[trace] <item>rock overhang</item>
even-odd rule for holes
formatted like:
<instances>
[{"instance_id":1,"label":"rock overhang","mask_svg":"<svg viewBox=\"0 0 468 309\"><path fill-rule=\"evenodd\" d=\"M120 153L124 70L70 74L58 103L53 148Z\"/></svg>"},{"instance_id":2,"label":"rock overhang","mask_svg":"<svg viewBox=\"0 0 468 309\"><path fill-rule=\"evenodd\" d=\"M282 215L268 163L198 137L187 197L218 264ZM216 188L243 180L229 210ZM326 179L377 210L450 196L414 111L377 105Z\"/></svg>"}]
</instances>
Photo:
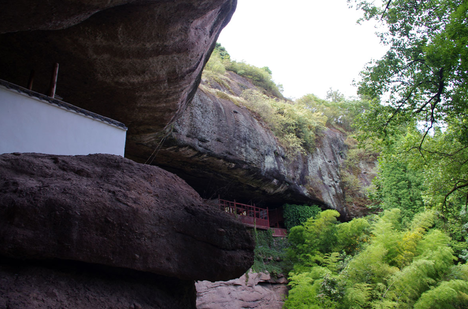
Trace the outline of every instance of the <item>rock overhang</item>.
<instances>
[{"instance_id":1,"label":"rock overhang","mask_svg":"<svg viewBox=\"0 0 468 309\"><path fill-rule=\"evenodd\" d=\"M209 57L220 32L230 19L236 7L236 0L207 0L203 1L189 0L163 1L158 0L82 1L49 1L42 6L31 0L7 1L0 3L0 34L0 74L0 78L21 85L26 85L30 71L35 70L33 90L44 93L49 85L50 70L56 62L60 64L57 93L68 102L122 122L129 127L126 154L143 162L154 150L144 145L158 138L158 133L181 114L195 93L201 78L202 69Z\"/></svg>"}]
</instances>

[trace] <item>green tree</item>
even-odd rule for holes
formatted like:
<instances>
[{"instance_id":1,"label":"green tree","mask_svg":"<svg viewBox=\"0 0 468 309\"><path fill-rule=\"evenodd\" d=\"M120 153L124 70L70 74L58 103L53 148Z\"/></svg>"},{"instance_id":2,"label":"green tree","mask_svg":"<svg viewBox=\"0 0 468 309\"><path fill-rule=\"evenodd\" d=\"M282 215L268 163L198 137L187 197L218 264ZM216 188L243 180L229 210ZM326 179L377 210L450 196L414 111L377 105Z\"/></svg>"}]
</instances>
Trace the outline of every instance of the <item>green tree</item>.
<instances>
[{"instance_id":1,"label":"green tree","mask_svg":"<svg viewBox=\"0 0 468 309\"><path fill-rule=\"evenodd\" d=\"M388 94L387 106L375 106L370 114L386 110L384 117L378 117L375 122L376 128L382 126L381 132L393 123L415 118L427 122L426 133L437 124L443 122L452 122L451 118L465 120L468 112L468 47L466 43L468 39L467 15L468 5L467 0L437 0L429 1L407 0L389 0L376 7L373 2L354 0L365 13L365 20L376 19L382 22L387 30L380 34L381 41L390 48L383 58L370 64L361 74L363 79L359 82L359 94L381 99L384 94ZM467 126L460 126L466 133Z\"/></svg>"},{"instance_id":2,"label":"green tree","mask_svg":"<svg viewBox=\"0 0 468 309\"><path fill-rule=\"evenodd\" d=\"M230 55L225 48L220 43L216 43L215 47L215 51L214 52L219 54L220 58L223 60L231 61L230 60Z\"/></svg>"},{"instance_id":3,"label":"green tree","mask_svg":"<svg viewBox=\"0 0 468 309\"><path fill-rule=\"evenodd\" d=\"M326 100L330 101L334 103L345 101L345 97L341 92L337 90L334 90L331 88L327 91Z\"/></svg>"},{"instance_id":4,"label":"green tree","mask_svg":"<svg viewBox=\"0 0 468 309\"><path fill-rule=\"evenodd\" d=\"M363 113L360 124L363 140L371 137L382 139L387 146L397 142L399 146L389 152L406 162L406 166L401 166L407 171L422 175L425 189L422 196L425 206L442 210L446 221L455 220L464 205L468 203L468 47L468 0L439 0L429 1L407 0L386 0L382 2L374 2L359 0L351 0L364 11L364 20L375 19L382 23L385 29L380 35L381 41L390 48L382 59L370 63L361 74L362 79L358 82L359 92L362 96L371 99L371 107ZM419 197L413 195L410 199L415 210L420 207ZM408 178L415 178L409 173L405 173Z\"/></svg>"},{"instance_id":5,"label":"green tree","mask_svg":"<svg viewBox=\"0 0 468 309\"><path fill-rule=\"evenodd\" d=\"M399 157L384 153L379 159L379 170L378 177L374 178L374 183L376 190L372 197L379 202L379 208L384 209L400 208L403 217L407 220L411 220L415 214L424 209L423 194L423 175L418 171L411 169L406 162Z\"/></svg>"},{"instance_id":6,"label":"green tree","mask_svg":"<svg viewBox=\"0 0 468 309\"><path fill-rule=\"evenodd\" d=\"M365 100L348 100L338 91L334 91L330 89L327 94L327 99L323 100L312 94L305 95L296 101L296 104L300 104L305 106L314 113L320 113L327 117L327 125L341 128L348 132L352 132L353 130L352 124L357 117L369 108L369 102Z\"/></svg>"}]
</instances>

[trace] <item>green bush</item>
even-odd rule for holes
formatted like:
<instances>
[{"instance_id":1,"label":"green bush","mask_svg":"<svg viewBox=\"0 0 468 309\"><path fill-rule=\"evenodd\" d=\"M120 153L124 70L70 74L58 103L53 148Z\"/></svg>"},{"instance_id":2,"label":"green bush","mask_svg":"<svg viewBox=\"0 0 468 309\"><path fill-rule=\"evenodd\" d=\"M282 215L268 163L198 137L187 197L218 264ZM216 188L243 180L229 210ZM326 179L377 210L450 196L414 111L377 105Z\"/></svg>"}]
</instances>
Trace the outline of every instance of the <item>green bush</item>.
<instances>
[{"instance_id":1,"label":"green bush","mask_svg":"<svg viewBox=\"0 0 468 309\"><path fill-rule=\"evenodd\" d=\"M354 308L463 308L468 302L468 266L464 264L453 265L456 258L450 245L450 236L433 227L436 217L435 212L427 211L416 214L408 224L403 224L400 209L393 209L384 212L379 216L356 219L346 223L337 222L338 213L331 210L324 211L302 225L292 228L289 236L290 246L288 255L295 264L289 276L291 289L284 308Z\"/></svg>"},{"instance_id":2,"label":"green bush","mask_svg":"<svg viewBox=\"0 0 468 309\"><path fill-rule=\"evenodd\" d=\"M286 228L289 230L293 227L300 225L307 221L310 218L314 218L317 214L321 212L321 207L314 205L310 206L306 205L284 204L283 207L283 215Z\"/></svg>"},{"instance_id":3,"label":"green bush","mask_svg":"<svg viewBox=\"0 0 468 309\"><path fill-rule=\"evenodd\" d=\"M225 74L226 70L222 60L219 54L214 52L205 66L205 70L213 72L220 74Z\"/></svg>"},{"instance_id":4,"label":"green bush","mask_svg":"<svg viewBox=\"0 0 468 309\"><path fill-rule=\"evenodd\" d=\"M283 98L279 88L272 79L271 70L267 67L261 68L242 62L232 61L226 64L226 69L246 78L250 79L254 85L264 89L272 95L279 98Z\"/></svg>"},{"instance_id":5,"label":"green bush","mask_svg":"<svg viewBox=\"0 0 468 309\"><path fill-rule=\"evenodd\" d=\"M340 128L347 132L351 132L354 130L353 125L356 118L369 108L370 103L365 100L346 100L338 91L333 92L327 96L329 100L323 100L312 94L306 95L296 100L296 103L304 105L313 112L319 113L327 118L327 125Z\"/></svg>"},{"instance_id":6,"label":"green bush","mask_svg":"<svg viewBox=\"0 0 468 309\"><path fill-rule=\"evenodd\" d=\"M254 263L251 269L256 272L268 272L273 276L277 276L280 274L287 274L291 267L291 263L286 260L286 250L289 245L287 238L273 237L272 229L264 231L255 229L254 232L254 237L256 244L254 252Z\"/></svg>"},{"instance_id":7,"label":"green bush","mask_svg":"<svg viewBox=\"0 0 468 309\"><path fill-rule=\"evenodd\" d=\"M262 119L270 128L283 146L289 150L289 155L294 155L298 153L314 152L315 148L315 140L319 132L325 128L326 118L318 113L314 113L306 108L306 106L271 98L253 89L250 89L243 92L242 96L245 100L245 106L262 118Z\"/></svg>"}]
</instances>

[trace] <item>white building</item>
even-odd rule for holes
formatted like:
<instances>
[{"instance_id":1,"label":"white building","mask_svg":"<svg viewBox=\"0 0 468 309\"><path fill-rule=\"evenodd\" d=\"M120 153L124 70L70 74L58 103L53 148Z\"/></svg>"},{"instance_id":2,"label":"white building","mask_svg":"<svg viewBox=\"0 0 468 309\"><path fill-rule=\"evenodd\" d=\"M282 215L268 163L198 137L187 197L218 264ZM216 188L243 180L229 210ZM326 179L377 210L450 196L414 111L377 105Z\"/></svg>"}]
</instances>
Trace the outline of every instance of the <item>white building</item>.
<instances>
[{"instance_id":1,"label":"white building","mask_svg":"<svg viewBox=\"0 0 468 309\"><path fill-rule=\"evenodd\" d=\"M56 99L35 92L4 81L0 79L0 153L25 152L32 152L62 155L85 155L95 153L103 153L124 156L127 127L120 122L99 115Z\"/></svg>"}]
</instances>

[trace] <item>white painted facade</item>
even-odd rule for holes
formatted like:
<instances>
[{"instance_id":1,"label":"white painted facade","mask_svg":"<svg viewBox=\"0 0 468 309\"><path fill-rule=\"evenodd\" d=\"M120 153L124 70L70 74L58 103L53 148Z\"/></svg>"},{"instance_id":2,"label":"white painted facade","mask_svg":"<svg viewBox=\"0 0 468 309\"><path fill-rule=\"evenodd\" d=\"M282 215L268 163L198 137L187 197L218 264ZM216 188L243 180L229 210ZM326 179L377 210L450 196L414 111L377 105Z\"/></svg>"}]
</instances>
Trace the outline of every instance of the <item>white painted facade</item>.
<instances>
[{"instance_id":1,"label":"white painted facade","mask_svg":"<svg viewBox=\"0 0 468 309\"><path fill-rule=\"evenodd\" d=\"M0 86L0 153L25 152L32 152L62 155L84 155L96 153L114 154L124 156L125 145L127 128L122 124L114 120L97 115L64 102L53 99L6 82L1 81Z\"/></svg>"}]
</instances>

